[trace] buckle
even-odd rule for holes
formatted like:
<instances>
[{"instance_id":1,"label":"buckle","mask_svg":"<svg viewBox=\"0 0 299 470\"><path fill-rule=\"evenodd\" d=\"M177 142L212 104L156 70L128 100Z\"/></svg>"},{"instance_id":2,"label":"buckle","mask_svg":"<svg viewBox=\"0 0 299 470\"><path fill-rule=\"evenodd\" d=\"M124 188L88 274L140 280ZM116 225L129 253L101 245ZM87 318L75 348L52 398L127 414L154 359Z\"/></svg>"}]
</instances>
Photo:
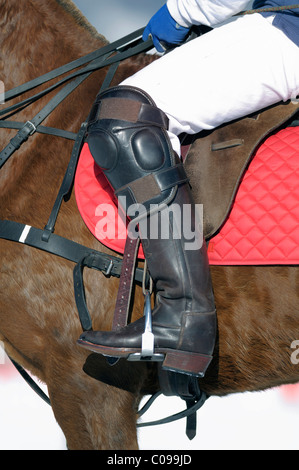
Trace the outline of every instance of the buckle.
<instances>
[{"instance_id":1,"label":"buckle","mask_svg":"<svg viewBox=\"0 0 299 470\"><path fill-rule=\"evenodd\" d=\"M35 125L30 121L27 121L24 125L22 129L22 131L25 130L28 135L29 136L33 135L36 131L37 129Z\"/></svg>"},{"instance_id":2,"label":"buckle","mask_svg":"<svg viewBox=\"0 0 299 470\"><path fill-rule=\"evenodd\" d=\"M107 277L110 277L112 270L114 265L112 260L111 259L106 270L104 272L103 270L103 274Z\"/></svg>"}]
</instances>

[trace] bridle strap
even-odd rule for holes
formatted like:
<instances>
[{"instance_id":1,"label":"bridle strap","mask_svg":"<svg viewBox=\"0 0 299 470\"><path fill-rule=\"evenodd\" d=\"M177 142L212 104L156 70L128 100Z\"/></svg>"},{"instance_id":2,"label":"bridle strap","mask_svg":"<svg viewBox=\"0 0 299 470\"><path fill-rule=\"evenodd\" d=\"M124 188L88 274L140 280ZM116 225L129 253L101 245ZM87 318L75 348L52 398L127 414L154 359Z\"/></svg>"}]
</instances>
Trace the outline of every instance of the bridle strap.
<instances>
[{"instance_id":1,"label":"bridle strap","mask_svg":"<svg viewBox=\"0 0 299 470\"><path fill-rule=\"evenodd\" d=\"M107 54L100 60L96 59L89 64L84 68L62 79L46 89L37 94L11 106L1 111L0 112L0 117L5 115L8 113L12 113L19 109L22 109L32 103L38 100L55 89L69 81L79 77L83 75L87 74L84 79L88 77L90 73L105 67L107 67L131 57L138 54L142 52L146 52L152 48L152 40L147 40L149 41L143 42L143 41L138 44L122 51L113 50L118 53L109 58ZM39 84L42 85L42 82Z\"/></svg>"},{"instance_id":2,"label":"bridle strap","mask_svg":"<svg viewBox=\"0 0 299 470\"><path fill-rule=\"evenodd\" d=\"M69 63L55 69L43 75L14 88L11 90L5 93L5 101L7 102L14 98L19 96L37 87L71 71L99 58L116 51L125 45L141 37L144 29L144 27L118 40Z\"/></svg>"},{"instance_id":3,"label":"bridle strap","mask_svg":"<svg viewBox=\"0 0 299 470\"><path fill-rule=\"evenodd\" d=\"M139 30L125 38L112 44L106 49L106 53L101 52L100 56L101 60L95 59L84 68L64 78L58 82L39 93L10 107L0 111L0 116L8 115L9 116L29 105L66 82L70 82L62 88L38 114L24 124L13 139L9 143L0 153L0 169L20 146L32 135L38 130L40 125L64 99L68 96L85 80L89 77L92 72L101 68L108 66L112 66L112 71L105 80L104 84L108 86L115 72L119 62L142 52L147 51L152 48L152 39L145 42L140 42L140 37L137 44L130 48L127 44L128 38L136 40L140 35L143 30ZM11 91L7 93L8 99L15 97L38 86L52 78L61 74L63 68L58 68L58 72L41 77ZM119 52L111 58L107 58L109 48L109 53L114 52ZM0 123L0 129L5 119L5 117L3 117ZM60 131L60 136L63 136L64 131ZM122 50L118 51L119 46L122 45ZM7 122L2 126L8 128ZM68 139L71 134L67 134Z\"/></svg>"},{"instance_id":4,"label":"bridle strap","mask_svg":"<svg viewBox=\"0 0 299 470\"><path fill-rule=\"evenodd\" d=\"M76 140L76 138L77 134L72 132L55 128L40 125L36 128L36 132L39 133L64 138L70 140ZM0 121L0 128L12 129L19 130L23 128L24 127L24 123L23 122L13 121Z\"/></svg>"}]
</instances>

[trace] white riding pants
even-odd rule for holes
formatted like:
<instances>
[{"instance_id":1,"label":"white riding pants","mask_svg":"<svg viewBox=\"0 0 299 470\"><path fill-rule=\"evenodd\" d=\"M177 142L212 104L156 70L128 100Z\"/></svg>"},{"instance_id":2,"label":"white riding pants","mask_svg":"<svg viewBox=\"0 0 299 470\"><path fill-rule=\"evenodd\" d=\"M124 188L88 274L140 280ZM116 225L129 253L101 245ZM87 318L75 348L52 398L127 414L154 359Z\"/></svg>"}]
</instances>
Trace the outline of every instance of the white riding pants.
<instances>
[{"instance_id":1,"label":"white riding pants","mask_svg":"<svg viewBox=\"0 0 299 470\"><path fill-rule=\"evenodd\" d=\"M120 84L139 87L150 95L158 107L164 111L169 118L169 135L174 150L180 155L180 145L178 137L181 133L193 134L205 129L212 129L222 124L255 112L272 104L294 98L299 94L299 48L277 28L272 25L273 18L265 18L258 13L241 17L215 29L165 55Z\"/></svg>"}]
</instances>

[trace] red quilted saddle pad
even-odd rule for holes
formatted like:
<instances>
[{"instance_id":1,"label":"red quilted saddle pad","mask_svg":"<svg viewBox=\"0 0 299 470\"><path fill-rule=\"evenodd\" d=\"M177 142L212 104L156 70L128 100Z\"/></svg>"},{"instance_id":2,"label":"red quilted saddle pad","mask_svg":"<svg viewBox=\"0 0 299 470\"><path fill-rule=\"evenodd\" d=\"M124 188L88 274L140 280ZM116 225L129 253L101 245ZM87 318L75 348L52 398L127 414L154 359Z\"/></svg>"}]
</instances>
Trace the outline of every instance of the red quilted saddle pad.
<instances>
[{"instance_id":1,"label":"red quilted saddle pad","mask_svg":"<svg viewBox=\"0 0 299 470\"><path fill-rule=\"evenodd\" d=\"M285 128L267 139L258 149L243 179L230 214L220 232L210 241L208 251L210 263L216 265L299 264L299 127ZM126 225L120 217L113 201L113 195L103 175L92 159L87 144L85 144L80 157L75 182L75 192L79 210L88 228L100 242L117 252L123 253L126 236ZM143 257L142 249L139 249L139 258Z\"/></svg>"}]
</instances>

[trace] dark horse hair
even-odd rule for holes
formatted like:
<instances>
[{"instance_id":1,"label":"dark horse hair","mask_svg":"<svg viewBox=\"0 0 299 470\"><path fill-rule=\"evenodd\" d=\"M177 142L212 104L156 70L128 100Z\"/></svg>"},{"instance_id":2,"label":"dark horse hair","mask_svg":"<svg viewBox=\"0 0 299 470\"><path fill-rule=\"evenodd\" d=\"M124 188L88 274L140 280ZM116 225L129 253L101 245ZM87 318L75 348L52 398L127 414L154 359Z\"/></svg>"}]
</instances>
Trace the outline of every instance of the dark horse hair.
<instances>
[{"instance_id":1,"label":"dark horse hair","mask_svg":"<svg viewBox=\"0 0 299 470\"><path fill-rule=\"evenodd\" d=\"M47 384L54 415L66 438L69 449L138 449L136 426L137 411L140 400L144 395L158 390L155 365L143 363L134 364L124 361L111 368L103 357L90 354L75 344L82 331L76 308L73 289L73 263L23 245L0 240L1 271L0 296L0 339L10 357ZM291 343L299 337L298 299L299 271L295 266L211 267L218 314L218 337L214 360L200 386L207 394L221 396L234 393L264 389L282 384L298 382L298 368L291 360ZM85 19L70 0L0 0L0 76L7 91L17 86L101 47L107 42ZM70 158L72 143L57 137L35 134L13 156L2 169L0 175L0 217L40 228L45 226ZM76 132L87 116L105 76L105 69L95 73L46 119L45 125ZM107 278L95 271L87 270L84 274L87 300L95 330L110 330L119 281L114 278ZM56 224L56 233L96 250L100 244L87 229L78 211L74 194L62 207ZM112 85L116 85L155 59L143 54L120 64ZM36 115L50 98L46 96L11 118L24 122ZM143 297L140 287L135 287L132 321L143 313ZM15 131L1 130L0 149L15 135ZM106 248L101 246L101 252L112 253Z\"/></svg>"}]
</instances>

